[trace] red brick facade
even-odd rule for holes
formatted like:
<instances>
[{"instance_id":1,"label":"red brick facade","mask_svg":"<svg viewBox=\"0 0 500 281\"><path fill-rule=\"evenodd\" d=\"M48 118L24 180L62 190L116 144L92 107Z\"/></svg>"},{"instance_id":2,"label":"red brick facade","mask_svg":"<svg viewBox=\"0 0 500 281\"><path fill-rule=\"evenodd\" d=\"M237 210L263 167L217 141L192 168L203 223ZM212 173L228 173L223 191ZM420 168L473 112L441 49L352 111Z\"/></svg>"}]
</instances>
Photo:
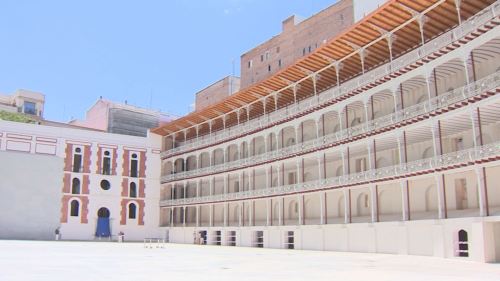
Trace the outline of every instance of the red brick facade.
<instances>
[{"instance_id":1,"label":"red brick facade","mask_svg":"<svg viewBox=\"0 0 500 281\"><path fill-rule=\"evenodd\" d=\"M124 150L123 153L123 163L122 167L123 169L122 176L129 176L129 167L130 163L129 155L130 151L128 150Z\"/></svg>"},{"instance_id":2,"label":"red brick facade","mask_svg":"<svg viewBox=\"0 0 500 281\"><path fill-rule=\"evenodd\" d=\"M65 173L63 179L63 188L62 192L65 193L70 193L71 191L71 174L69 173Z\"/></svg>"},{"instance_id":3,"label":"red brick facade","mask_svg":"<svg viewBox=\"0 0 500 281\"><path fill-rule=\"evenodd\" d=\"M136 216L138 224L139 225L144 225L144 217L145 213L144 212L145 204L143 200L139 199L138 200L134 199L122 199L121 204L121 211L120 213L121 217L120 221L120 225L125 225L127 224L128 214L128 204L134 202L137 206L137 212Z\"/></svg>"},{"instance_id":4,"label":"red brick facade","mask_svg":"<svg viewBox=\"0 0 500 281\"><path fill-rule=\"evenodd\" d=\"M128 197L128 178L123 178L122 181L122 189L121 196L124 197Z\"/></svg>"},{"instance_id":5,"label":"red brick facade","mask_svg":"<svg viewBox=\"0 0 500 281\"><path fill-rule=\"evenodd\" d=\"M96 174L102 174L102 163L103 151L102 147L98 147L97 154L97 163L96 161L97 166L96 170Z\"/></svg>"},{"instance_id":6,"label":"red brick facade","mask_svg":"<svg viewBox=\"0 0 500 281\"><path fill-rule=\"evenodd\" d=\"M146 152L142 151L143 152L140 152L139 172L139 177L145 178L146 168Z\"/></svg>"},{"instance_id":7,"label":"red brick facade","mask_svg":"<svg viewBox=\"0 0 500 281\"><path fill-rule=\"evenodd\" d=\"M112 164L111 171L112 175L117 175L117 160L118 156L117 149L113 149L112 152Z\"/></svg>"},{"instance_id":8,"label":"red brick facade","mask_svg":"<svg viewBox=\"0 0 500 281\"><path fill-rule=\"evenodd\" d=\"M82 182L82 194L84 194L88 195L89 193L89 175L83 175Z\"/></svg>"},{"instance_id":9,"label":"red brick facade","mask_svg":"<svg viewBox=\"0 0 500 281\"><path fill-rule=\"evenodd\" d=\"M80 207L79 211L80 223L85 224L89 223L88 222L88 205L89 201L87 196L64 195L63 196L61 202L62 207L61 210L61 218L60 222L62 223L66 223L68 222L69 210L70 201L75 198L78 198L80 201Z\"/></svg>"},{"instance_id":10,"label":"red brick facade","mask_svg":"<svg viewBox=\"0 0 500 281\"><path fill-rule=\"evenodd\" d=\"M73 149L73 145L71 144L66 144L65 155L65 164L64 171L71 171L72 167L72 161Z\"/></svg>"},{"instance_id":11,"label":"red brick facade","mask_svg":"<svg viewBox=\"0 0 500 281\"><path fill-rule=\"evenodd\" d=\"M90 165L91 163L90 158L91 154L91 150L90 146L86 145L83 150L84 151L83 156L83 172L86 173L90 173Z\"/></svg>"},{"instance_id":12,"label":"red brick facade","mask_svg":"<svg viewBox=\"0 0 500 281\"><path fill-rule=\"evenodd\" d=\"M145 181L144 179L140 179L139 182L139 192L138 197L141 198L145 198Z\"/></svg>"}]
</instances>

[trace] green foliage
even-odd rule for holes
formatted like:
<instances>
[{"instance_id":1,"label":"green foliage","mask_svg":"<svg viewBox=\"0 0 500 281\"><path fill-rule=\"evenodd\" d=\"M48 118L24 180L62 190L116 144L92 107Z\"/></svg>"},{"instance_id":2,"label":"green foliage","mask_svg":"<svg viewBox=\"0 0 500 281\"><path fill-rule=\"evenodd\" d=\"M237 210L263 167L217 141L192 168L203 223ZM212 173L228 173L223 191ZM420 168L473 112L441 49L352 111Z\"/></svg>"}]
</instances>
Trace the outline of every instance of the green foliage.
<instances>
[{"instance_id":1,"label":"green foliage","mask_svg":"<svg viewBox=\"0 0 500 281\"><path fill-rule=\"evenodd\" d=\"M4 111L0 111L0 120L11 121L15 122L28 123L36 123L36 120L33 119L26 115L18 113Z\"/></svg>"}]
</instances>

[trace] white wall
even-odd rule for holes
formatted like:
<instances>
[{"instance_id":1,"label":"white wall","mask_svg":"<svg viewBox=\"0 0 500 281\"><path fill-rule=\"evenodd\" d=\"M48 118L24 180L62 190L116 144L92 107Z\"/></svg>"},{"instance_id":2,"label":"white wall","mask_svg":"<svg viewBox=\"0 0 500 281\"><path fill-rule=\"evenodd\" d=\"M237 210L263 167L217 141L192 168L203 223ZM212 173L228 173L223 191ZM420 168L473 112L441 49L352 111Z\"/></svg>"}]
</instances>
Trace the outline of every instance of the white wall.
<instances>
[{"instance_id":1,"label":"white wall","mask_svg":"<svg viewBox=\"0 0 500 281\"><path fill-rule=\"evenodd\" d=\"M367 15L378 8L379 5L383 5L386 1L387 0L353 0L354 8L354 21L357 22L362 19L365 15Z\"/></svg>"},{"instance_id":2,"label":"white wall","mask_svg":"<svg viewBox=\"0 0 500 281\"><path fill-rule=\"evenodd\" d=\"M60 212L60 206L63 172L63 159L55 156L36 155L19 152L8 152L0 151L0 204L1 208L0 217L0 239L53 239L55 229L59 226Z\"/></svg>"}]
</instances>

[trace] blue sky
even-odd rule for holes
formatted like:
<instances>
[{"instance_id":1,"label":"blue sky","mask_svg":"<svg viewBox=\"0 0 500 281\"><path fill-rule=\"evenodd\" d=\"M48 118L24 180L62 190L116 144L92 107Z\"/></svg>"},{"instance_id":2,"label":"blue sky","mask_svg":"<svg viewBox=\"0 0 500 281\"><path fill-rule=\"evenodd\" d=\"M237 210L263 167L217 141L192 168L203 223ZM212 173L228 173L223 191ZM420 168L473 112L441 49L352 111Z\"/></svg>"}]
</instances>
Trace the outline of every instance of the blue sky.
<instances>
[{"instance_id":1,"label":"blue sky","mask_svg":"<svg viewBox=\"0 0 500 281\"><path fill-rule=\"evenodd\" d=\"M239 59L241 54L281 31L281 22L292 13L307 17L333 4L336 0L272 0L237 0L183 1L179 0L163 1L99 1L95 0L77 1L46 1L0 0L0 93L9 94L20 88L43 92L46 96L45 118L53 120L68 121L71 117L83 118L86 110L101 96L113 100L149 108L151 102L152 108L179 115L188 113L197 91L231 73L235 62L235 74L239 76Z\"/></svg>"}]
</instances>

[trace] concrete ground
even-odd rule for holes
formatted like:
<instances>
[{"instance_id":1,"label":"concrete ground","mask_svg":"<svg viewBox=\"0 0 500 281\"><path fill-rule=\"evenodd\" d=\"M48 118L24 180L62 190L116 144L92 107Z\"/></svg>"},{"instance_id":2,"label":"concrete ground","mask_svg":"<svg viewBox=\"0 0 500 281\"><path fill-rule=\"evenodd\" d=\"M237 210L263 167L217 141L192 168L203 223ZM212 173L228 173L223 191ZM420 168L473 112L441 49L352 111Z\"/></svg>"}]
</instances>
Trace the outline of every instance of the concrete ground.
<instances>
[{"instance_id":1,"label":"concrete ground","mask_svg":"<svg viewBox=\"0 0 500 281\"><path fill-rule=\"evenodd\" d=\"M141 243L85 242L52 242L30 241L12 241L2 240L0 244L0 280L7 281L49 280L54 281L61 280L84 281L91 280L122 281L131 280L138 281L161 280L276 280L343 280L381 280L385 281L398 280L410 281L449 280L500 280L500 264L484 264L460 260L425 257L375 254L304 251L208 246L167 244L164 248L144 248Z\"/></svg>"}]
</instances>

